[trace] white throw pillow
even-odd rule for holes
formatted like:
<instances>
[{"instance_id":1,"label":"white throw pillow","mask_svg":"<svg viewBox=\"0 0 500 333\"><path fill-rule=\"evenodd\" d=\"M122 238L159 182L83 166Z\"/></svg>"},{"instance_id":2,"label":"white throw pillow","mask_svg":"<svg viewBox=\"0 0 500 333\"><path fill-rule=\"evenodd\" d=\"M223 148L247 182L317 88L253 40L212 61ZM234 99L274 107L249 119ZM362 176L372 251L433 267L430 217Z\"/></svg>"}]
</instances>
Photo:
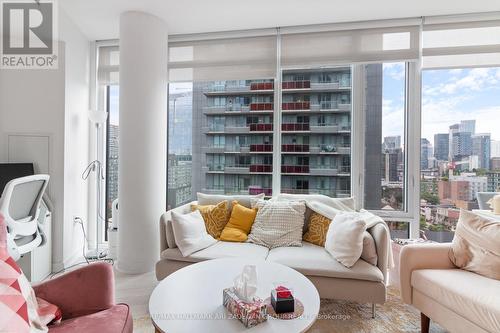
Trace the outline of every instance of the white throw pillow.
<instances>
[{"instance_id":1,"label":"white throw pillow","mask_svg":"<svg viewBox=\"0 0 500 333\"><path fill-rule=\"evenodd\" d=\"M304 220L305 206L304 202L290 201L269 201L259 200L255 206L258 210L255 220L248 238L248 242L272 248L290 246L302 246L302 235Z\"/></svg>"},{"instance_id":2,"label":"white throw pillow","mask_svg":"<svg viewBox=\"0 0 500 333\"><path fill-rule=\"evenodd\" d=\"M365 214L356 212L341 212L335 216L330 225L326 237L325 248L335 259L348 268L351 267L359 260L363 250L363 241L364 233L366 230Z\"/></svg>"},{"instance_id":3,"label":"white throw pillow","mask_svg":"<svg viewBox=\"0 0 500 333\"><path fill-rule=\"evenodd\" d=\"M212 236L207 233L203 218L200 212L197 210L187 214L182 214L172 211L172 225L176 244L184 257L188 256L195 252L206 248L216 243L217 242Z\"/></svg>"}]
</instances>

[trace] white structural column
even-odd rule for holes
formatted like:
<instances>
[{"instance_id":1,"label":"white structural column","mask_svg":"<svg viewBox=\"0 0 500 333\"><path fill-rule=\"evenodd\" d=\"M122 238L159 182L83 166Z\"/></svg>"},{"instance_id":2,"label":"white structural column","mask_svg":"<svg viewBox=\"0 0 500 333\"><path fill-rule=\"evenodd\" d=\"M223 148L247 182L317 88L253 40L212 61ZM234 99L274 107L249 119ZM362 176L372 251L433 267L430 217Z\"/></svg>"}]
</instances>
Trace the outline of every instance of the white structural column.
<instances>
[{"instance_id":1,"label":"white structural column","mask_svg":"<svg viewBox=\"0 0 500 333\"><path fill-rule=\"evenodd\" d=\"M159 256L159 246L158 223L160 217L166 208L166 164L167 102L167 53L168 35L165 22L155 16L146 13L130 11L120 15L120 54L119 143L119 213L120 217L118 235L118 256L117 269L125 273L136 274L152 271Z\"/></svg>"}]
</instances>

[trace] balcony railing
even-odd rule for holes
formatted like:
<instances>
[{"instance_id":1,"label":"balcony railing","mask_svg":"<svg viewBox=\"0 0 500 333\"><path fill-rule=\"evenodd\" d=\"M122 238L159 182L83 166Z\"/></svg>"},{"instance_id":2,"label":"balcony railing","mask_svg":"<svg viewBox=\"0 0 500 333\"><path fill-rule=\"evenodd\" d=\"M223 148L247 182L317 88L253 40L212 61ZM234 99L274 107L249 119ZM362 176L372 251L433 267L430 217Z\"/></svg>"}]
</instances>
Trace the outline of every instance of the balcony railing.
<instances>
[{"instance_id":1,"label":"balcony railing","mask_svg":"<svg viewBox=\"0 0 500 333\"><path fill-rule=\"evenodd\" d=\"M282 147L282 152L309 152L309 144L283 144Z\"/></svg>"},{"instance_id":2,"label":"balcony railing","mask_svg":"<svg viewBox=\"0 0 500 333\"><path fill-rule=\"evenodd\" d=\"M282 88L283 90L290 89L307 89L311 87L311 83L310 80L304 80L300 81L287 81L282 83Z\"/></svg>"},{"instance_id":3,"label":"balcony railing","mask_svg":"<svg viewBox=\"0 0 500 333\"><path fill-rule=\"evenodd\" d=\"M273 82L266 82L262 83L251 83L250 88L250 90L273 90Z\"/></svg>"},{"instance_id":4,"label":"balcony railing","mask_svg":"<svg viewBox=\"0 0 500 333\"><path fill-rule=\"evenodd\" d=\"M282 193L299 194L321 194L326 195L332 197L349 197L350 195L350 190L342 190L330 188L316 188L306 189L286 188L282 188Z\"/></svg>"},{"instance_id":5,"label":"balcony railing","mask_svg":"<svg viewBox=\"0 0 500 333\"><path fill-rule=\"evenodd\" d=\"M273 150L273 145L271 144L251 144L250 147L250 152L272 152Z\"/></svg>"},{"instance_id":6,"label":"balcony railing","mask_svg":"<svg viewBox=\"0 0 500 333\"><path fill-rule=\"evenodd\" d=\"M225 165L223 164L208 164L207 166L209 171L224 171Z\"/></svg>"},{"instance_id":7,"label":"balcony railing","mask_svg":"<svg viewBox=\"0 0 500 333\"><path fill-rule=\"evenodd\" d=\"M250 111L273 111L274 105L274 103L250 103Z\"/></svg>"},{"instance_id":8,"label":"balcony railing","mask_svg":"<svg viewBox=\"0 0 500 333\"><path fill-rule=\"evenodd\" d=\"M281 172L284 173L309 173L309 166L301 165L282 165L281 168Z\"/></svg>"},{"instance_id":9,"label":"balcony railing","mask_svg":"<svg viewBox=\"0 0 500 333\"><path fill-rule=\"evenodd\" d=\"M306 101L307 102L286 102L282 103L282 110L286 111L287 110L310 110L310 102Z\"/></svg>"},{"instance_id":10,"label":"balcony railing","mask_svg":"<svg viewBox=\"0 0 500 333\"><path fill-rule=\"evenodd\" d=\"M250 131L272 131L273 129L273 124L266 124L262 123L264 124L250 124Z\"/></svg>"},{"instance_id":11,"label":"balcony railing","mask_svg":"<svg viewBox=\"0 0 500 333\"><path fill-rule=\"evenodd\" d=\"M261 173L268 173L272 172L272 165L266 164L252 164L254 165L250 165L250 172Z\"/></svg>"},{"instance_id":12,"label":"balcony railing","mask_svg":"<svg viewBox=\"0 0 500 333\"><path fill-rule=\"evenodd\" d=\"M308 123L285 123L283 124L282 125L282 131L309 131L310 129L310 124Z\"/></svg>"},{"instance_id":13,"label":"balcony railing","mask_svg":"<svg viewBox=\"0 0 500 333\"><path fill-rule=\"evenodd\" d=\"M265 188L258 186L249 186L248 189L249 194L251 195L255 195L263 193L266 195L264 196L272 196L272 189L270 188Z\"/></svg>"}]
</instances>

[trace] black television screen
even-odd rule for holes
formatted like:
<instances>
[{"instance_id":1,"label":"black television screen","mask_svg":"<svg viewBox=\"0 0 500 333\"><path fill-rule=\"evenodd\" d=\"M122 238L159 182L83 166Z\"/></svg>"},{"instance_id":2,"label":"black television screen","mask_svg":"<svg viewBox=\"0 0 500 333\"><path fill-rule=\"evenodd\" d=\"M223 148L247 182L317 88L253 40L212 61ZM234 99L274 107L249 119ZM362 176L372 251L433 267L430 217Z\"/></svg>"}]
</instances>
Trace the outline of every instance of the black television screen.
<instances>
[{"instance_id":1,"label":"black television screen","mask_svg":"<svg viewBox=\"0 0 500 333\"><path fill-rule=\"evenodd\" d=\"M4 188L7 183L13 179L28 176L34 174L34 170L33 163L0 163L0 196L2 195Z\"/></svg>"}]
</instances>

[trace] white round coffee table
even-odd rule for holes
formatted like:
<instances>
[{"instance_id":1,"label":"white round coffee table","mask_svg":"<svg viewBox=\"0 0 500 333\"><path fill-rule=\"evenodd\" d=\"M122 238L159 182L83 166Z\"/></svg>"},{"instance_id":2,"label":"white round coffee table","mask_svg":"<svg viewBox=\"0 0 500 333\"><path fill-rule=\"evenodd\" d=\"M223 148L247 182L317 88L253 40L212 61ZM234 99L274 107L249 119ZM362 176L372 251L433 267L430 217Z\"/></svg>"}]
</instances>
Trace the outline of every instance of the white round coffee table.
<instances>
[{"instance_id":1,"label":"white round coffee table","mask_svg":"<svg viewBox=\"0 0 500 333\"><path fill-rule=\"evenodd\" d=\"M239 258L228 258L205 261L188 266L173 273L159 283L152 293L149 303L149 310L154 326L158 332L172 333L193 332L211 332L215 333L246 332L256 333L267 332L284 332L289 333L304 332L310 328L315 321L319 312L320 302L319 295L314 285L302 274L284 265L265 261ZM236 276L240 274L245 265L257 265L258 285L257 296L264 299L270 296L270 292L276 282L286 282L293 290L294 296L302 302L304 307L304 312L301 317L289 320L282 320L269 317L267 321L248 329L237 319L226 318L228 313L223 304L223 289L231 287Z\"/></svg>"}]
</instances>

